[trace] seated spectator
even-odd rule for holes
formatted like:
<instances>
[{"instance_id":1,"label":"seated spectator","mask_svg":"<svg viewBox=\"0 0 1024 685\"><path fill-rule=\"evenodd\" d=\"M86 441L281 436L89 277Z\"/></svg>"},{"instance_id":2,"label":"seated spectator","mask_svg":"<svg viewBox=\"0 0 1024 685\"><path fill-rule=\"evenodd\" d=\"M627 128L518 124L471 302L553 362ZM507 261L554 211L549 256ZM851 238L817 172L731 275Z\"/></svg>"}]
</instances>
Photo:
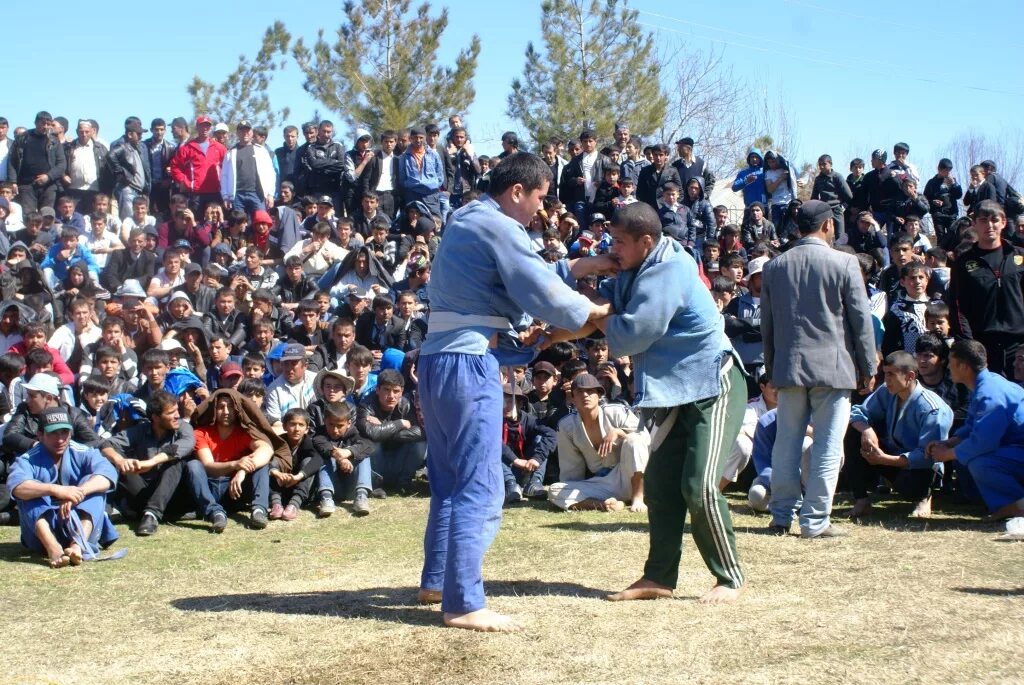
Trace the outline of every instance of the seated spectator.
<instances>
[{"instance_id":1,"label":"seated spectator","mask_svg":"<svg viewBox=\"0 0 1024 685\"><path fill-rule=\"evenodd\" d=\"M762 241L766 242L775 247L779 247L780 243L774 224L766 216L765 206L760 202L755 202L746 208L741 226L741 243L749 252L755 244Z\"/></svg>"},{"instance_id":2,"label":"seated spectator","mask_svg":"<svg viewBox=\"0 0 1024 685\"><path fill-rule=\"evenodd\" d=\"M578 413L567 416L558 424L558 453L560 482L550 485L548 495L549 501L562 510L585 510L618 511L624 508L622 500L631 501L630 510L637 512L647 511L643 496L643 478L650 452L650 437L635 414L626 406L615 404L602 405L604 391L599 381L590 373L581 373L572 380L572 399Z\"/></svg>"},{"instance_id":3,"label":"seated spectator","mask_svg":"<svg viewBox=\"0 0 1024 685\"><path fill-rule=\"evenodd\" d=\"M22 386L26 394L26 399L17 406L3 433L3 453L11 459L30 450L37 441L40 423L43 414L47 409L59 408L67 413L72 427L72 438L75 442L92 447L98 447L102 441L92 428L92 423L84 413L61 398L62 392L60 379L51 371L41 371L36 373Z\"/></svg>"},{"instance_id":4,"label":"seated spectator","mask_svg":"<svg viewBox=\"0 0 1024 685\"><path fill-rule=\"evenodd\" d=\"M375 449L374 443L359 432L352 423L352 406L342 400L325 403L323 410L323 422L313 438L314 447L320 456L323 464L318 477L319 496L317 513L320 518L330 517L336 511L335 496L340 490L342 499L353 499L352 513L356 516L364 516L370 513L368 498L371 492L383 497L385 492L372 490L372 467L370 457Z\"/></svg>"},{"instance_id":5,"label":"seated spectator","mask_svg":"<svg viewBox=\"0 0 1024 685\"><path fill-rule=\"evenodd\" d=\"M889 266L889 257L888 240L885 232L878 224L871 211L862 211L856 216L855 229L843 235L846 243L858 253L868 254L884 267Z\"/></svg>"},{"instance_id":6,"label":"seated spectator","mask_svg":"<svg viewBox=\"0 0 1024 685\"><path fill-rule=\"evenodd\" d=\"M352 320L347 318L339 317L330 322L330 338L315 349L309 363L309 368L315 371L327 369L332 370L340 369L345 372L347 356L355 341L355 328Z\"/></svg>"},{"instance_id":7,"label":"seated spectator","mask_svg":"<svg viewBox=\"0 0 1024 685\"><path fill-rule=\"evenodd\" d=\"M310 299L306 299L299 303L296 309L295 323L288 332L287 339L301 345L305 348L307 355L312 356L317 348L325 342L324 330L321 326L319 307L316 302Z\"/></svg>"},{"instance_id":8,"label":"seated spectator","mask_svg":"<svg viewBox=\"0 0 1024 685\"><path fill-rule=\"evenodd\" d=\"M66 227L60 231L59 240L47 252L45 257L40 265L45 275L49 286L54 287L65 279L67 275L67 270L70 265L81 260L85 263L93 281L99 281L99 268L89 248L84 245L79 244L80 233L76 228Z\"/></svg>"},{"instance_id":9,"label":"seated spectator","mask_svg":"<svg viewBox=\"0 0 1024 685\"><path fill-rule=\"evenodd\" d=\"M952 334L950 319L950 311L948 305L943 302L932 302L926 307L924 317L926 329L930 332L934 333L947 344L951 346L954 341Z\"/></svg>"},{"instance_id":10,"label":"seated spectator","mask_svg":"<svg viewBox=\"0 0 1024 685\"><path fill-rule=\"evenodd\" d=\"M92 375L94 369L98 367L97 352L102 348L107 347L113 349L120 360L119 369L119 376L122 380L131 381L138 376L138 361L135 351L126 344L124 320L118 316L107 316L103 321L100 327L100 339L84 347L83 358L79 371L82 376ZM111 388L114 393L128 391Z\"/></svg>"},{"instance_id":11,"label":"seated spectator","mask_svg":"<svg viewBox=\"0 0 1024 685\"><path fill-rule=\"evenodd\" d=\"M758 419L754 432L751 460L754 466L755 477L748 492L748 503L754 511L768 512L771 495L772 453L777 435L777 407L767 411ZM801 474L809 473L810 453L813 441L811 436L812 430L810 426L803 440L801 456ZM802 485L805 477L801 476Z\"/></svg>"},{"instance_id":12,"label":"seated spectator","mask_svg":"<svg viewBox=\"0 0 1024 685\"><path fill-rule=\"evenodd\" d=\"M964 387L953 382L948 370L949 347L941 337L931 332L926 332L919 337L915 345L915 357L918 367L918 382L925 388L931 391L943 399L954 413L954 427L958 427L964 420L967 404L967 392Z\"/></svg>"},{"instance_id":13,"label":"seated spectator","mask_svg":"<svg viewBox=\"0 0 1024 685\"><path fill-rule=\"evenodd\" d=\"M346 402L354 387L354 380L339 370L329 370L325 369L317 373L314 383L315 391L315 400L305 408L310 420L309 434L313 435L319 427L323 425L326 405L335 402Z\"/></svg>"},{"instance_id":14,"label":"seated spectator","mask_svg":"<svg viewBox=\"0 0 1024 685\"><path fill-rule=\"evenodd\" d=\"M544 499L548 496L543 485L547 463L557 447L556 432L540 423L537 418L524 410L527 405L526 398L515 385L507 383L503 387L504 401L503 440L501 461L505 487L505 506L522 501L524 497L531 499Z\"/></svg>"},{"instance_id":15,"label":"seated spectator","mask_svg":"<svg viewBox=\"0 0 1024 685\"><path fill-rule=\"evenodd\" d=\"M149 536L155 533L159 524L165 517L182 484L186 460L192 455L195 445L192 425L180 420L177 398L162 389L151 394L146 403L146 419L109 437L103 444L101 451L121 476L118 485L118 505L123 514L129 515L141 512L136 530L138 536Z\"/></svg>"},{"instance_id":16,"label":"seated spectator","mask_svg":"<svg viewBox=\"0 0 1024 685\"><path fill-rule=\"evenodd\" d=\"M862 404L853 407L845 448L846 455L844 468L855 498L850 518L860 518L870 514L872 507L869 492L880 476L891 483L894 491L914 502L913 518L928 518L931 514L931 487L936 474L935 462L924 453L929 443L947 439L953 420L952 411L939 396L920 385L917 380L918 368L913 356L903 350L890 353L885 359L883 367L885 383L871 394Z\"/></svg>"},{"instance_id":17,"label":"seated spectator","mask_svg":"<svg viewBox=\"0 0 1024 685\"><path fill-rule=\"evenodd\" d=\"M754 435L760 418L767 412L777 407L778 399L778 390L771 382L766 373L762 372L757 380L761 394L747 403L741 429L724 464L722 476L719 483L719 490L724 492L729 485L737 480L750 461L753 449ZM765 492L762 496L767 503L767 484L763 484Z\"/></svg>"},{"instance_id":18,"label":"seated spectator","mask_svg":"<svg viewBox=\"0 0 1024 685\"><path fill-rule=\"evenodd\" d=\"M325 221L319 221L314 224L309 238L296 242L284 256L285 260L295 257L301 260L303 272L309 277L318 278L322 276L333 266L341 262L347 256L348 251L332 242L330 238L333 230L331 224Z\"/></svg>"},{"instance_id":19,"label":"seated spectator","mask_svg":"<svg viewBox=\"0 0 1024 685\"><path fill-rule=\"evenodd\" d=\"M397 302L398 314L391 341L391 346L404 352L409 352L419 348L425 339L427 331L427 322L417 311L419 303L415 291L404 291L398 297Z\"/></svg>"},{"instance_id":20,"label":"seated spectator","mask_svg":"<svg viewBox=\"0 0 1024 685\"><path fill-rule=\"evenodd\" d=\"M316 282L306 274L303 268L304 264L301 257L294 255L284 259L284 277L278 280L275 292L282 309L288 312L293 312L301 301L314 295L318 290Z\"/></svg>"},{"instance_id":21,"label":"seated spectator","mask_svg":"<svg viewBox=\"0 0 1024 685\"><path fill-rule=\"evenodd\" d=\"M371 459L372 471L381 476L385 490L393 490L403 494L410 494L416 472L424 465L426 449L424 434L411 401L403 395L405 382L400 372L387 368L379 374L375 391L360 401L357 411L357 427L359 433L374 443L374 450Z\"/></svg>"},{"instance_id":22,"label":"seated spectator","mask_svg":"<svg viewBox=\"0 0 1024 685\"><path fill-rule=\"evenodd\" d=\"M29 550L45 553L52 568L79 564L85 559L95 558L101 549L116 541L118 536L106 513L106 498L118 482L117 472L95 447L84 445L72 440L73 420L66 407L50 407L39 415L35 445L16 459L11 468L7 486L17 501L21 528L21 542Z\"/></svg>"},{"instance_id":23,"label":"seated spectator","mask_svg":"<svg viewBox=\"0 0 1024 685\"><path fill-rule=\"evenodd\" d=\"M217 293L214 309L203 316L203 321L212 342L213 337L219 335L227 339L231 350L240 350L248 337L248 327L245 315L237 309L237 299L235 291L228 287L223 287Z\"/></svg>"},{"instance_id":24,"label":"seated spectator","mask_svg":"<svg viewBox=\"0 0 1024 685\"><path fill-rule=\"evenodd\" d=\"M270 468L271 483L269 520L279 520L292 521L298 517L299 510L309 497L314 478L323 467L323 460L313 447L309 417L304 409L295 408L286 411L282 419L285 440L289 449L291 459L289 463L276 457L271 461ZM289 498L287 506L281 506L285 497Z\"/></svg>"},{"instance_id":25,"label":"seated spectator","mask_svg":"<svg viewBox=\"0 0 1024 685\"><path fill-rule=\"evenodd\" d=\"M745 263L747 260L747 253L740 241L740 229L733 224L728 224L719 231L719 248L721 257L716 261L721 261L721 258L730 253L738 253Z\"/></svg>"},{"instance_id":26,"label":"seated spectator","mask_svg":"<svg viewBox=\"0 0 1024 685\"><path fill-rule=\"evenodd\" d=\"M349 377L353 378L354 386L350 398L353 404L357 405L363 400L370 396L376 388L378 381L378 373L371 371L374 362L372 354L368 349L360 345L354 345L350 350L347 356L345 369Z\"/></svg>"},{"instance_id":27,"label":"seated spectator","mask_svg":"<svg viewBox=\"0 0 1024 685\"><path fill-rule=\"evenodd\" d=\"M49 363L64 385L70 386L74 385L75 375L69 368L57 349L47 344L46 329L45 323L33 322L23 325L23 340L11 346L8 351L26 357L32 350L37 349L43 350L51 355Z\"/></svg>"},{"instance_id":28,"label":"seated spectator","mask_svg":"<svg viewBox=\"0 0 1024 685\"><path fill-rule=\"evenodd\" d=\"M58 356L68 362L68 367L77 374L84 359L85 348L99 340L101 336L101 329L95 322L96 315L94 307L85 298L77 297L71 302L69 321L55 331L48 342L48 346L56 350Z\"/></svg>"},{"instance_id":29,"label":"seated spectator","mask_svg":"<svg viewBox=\"0 0 1024 685\"><path fill-rule=\"evenodd\" d=\"M299 343L289 343L285 348L281 357L282 372L267 389L267 394L263 407L267 420L273 424L279 424L284 413L293 408L304 409L315 400L314 389L314 382L318 373L308 368L306 349Z\"/></svg>"},{"instance_id":30,"label":"seated spectator","mask_svg":"<svg viewBox=\"0 0 1024 685\"><path fill-rule=\"evenodd\" d=\"M394 317L394 302L386 295L377 295L372 302L372 317L361 318L356 324L356 342L370 350L374 360L373 370L379 370L381 358L385 349L395 347L394 343L398 335L398 329L402 322Z\"/></svg>"},{"instance_id":31,"label":"seated spectator","mask_svg":"<svg viewBox=\"0 0 1024 685\"><path fill-rule=\"evenodd\" d=\"M926 310L930 302L927 290L930 273L928 267L918 262L910 262L900 269L900 287L902 291L892 303L882 320L884 331L881 349L882 354L887 356L894 351L901 350L911 354L915 353L917 339L927 330L925 319Z\"/></svg>"},{"instance_id":32,"label":"seated spectator","mask_svg":"<svg viewBox=\"0 0 1024 685\"><path fill-rule=\"evenodd\" d=\"M742 361L748 377L748 397L757 391L756 386L752 381L757 378L758 370L764 365L764 346L760 325L760 302L763 267L769 261L767 257L759 257L749 261L746 282L747 289L729 302L723 313L732 317L730 329L727 333Z\"/></svg>"},{"instance_id":33,"label":"seated spectator","mask_svg":"<svg viewBox=\"0 0 1024 685\"><path fill-rule=\"evenodd\" d=\"M967 467L994 519L1009 519L1007 532L1024 522L1014 521L1024 516L1024 389L987 369L987 356L984 346L976 340L959 340L951 347L949 367L953 380L966 386L972 392L965 423L949 439L934 441L927 446L926 455L938 462L957 461Z\"/></svg>"},{"instance_id":34,"label":"seated spectator","mask_svg":"<svg viewBox=\"0 0 1024 685\"><path fill-rule=\"evenodd\" d=\"M233 390L222 389L215 392L197 409L194 434L197 459L187 462L188 482L201 517L211 522L213 532L222 533L226 527L225 494L233 507L249 506L251 510L250 527L263 530L268 525L269 487L269 463L275 455L290 459L290 452L254 404Z\"/></svg>"},{"instance_id":35,"label":"seated spectator","mask_svg":"<svg viewBox=\"0 0 1024 685\"><path fill-rule=\"evenodd\" d=\"M393 272L396 264L397 246L395 242L388 239L390 228L390 223L385 216L378 216L369 226L369 238L365 245L373 253L388 272Z\"/></svg>"}]
</instances>

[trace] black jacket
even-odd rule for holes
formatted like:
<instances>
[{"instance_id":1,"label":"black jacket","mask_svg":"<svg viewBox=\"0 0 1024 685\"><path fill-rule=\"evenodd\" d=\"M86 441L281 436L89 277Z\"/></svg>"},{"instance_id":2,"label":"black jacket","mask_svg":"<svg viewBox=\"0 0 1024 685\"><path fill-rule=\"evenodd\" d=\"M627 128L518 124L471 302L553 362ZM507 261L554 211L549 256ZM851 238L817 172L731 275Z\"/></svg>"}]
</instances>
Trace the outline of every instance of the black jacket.
<instances>
[{"instance_id":1,"label":"black jacket","mask_svg":"<svg viewBox=\"0 0 1024 685\"><path fill-rule=\"evenodd\" d=\"M423 441L425 437L419 424L412 404L407 397L402 397L392 411L386 413L380 405L376 392L361 401L357 409L356 426L360 434L377 444L381 444L388 449L398 444ZM374 424L366 421L368 416L373 416L380 420L381 424ZM400 422L403 418L411 423L411 428L404 428Z\"/></svg>"},{"instance_id":2,"label":"black jacket","mask_svg":"<svg viewBox=\"0 0 1024 685\"><path fill-rule=\"evenodd\" d=\"M571 207L575 202L586 202L586 185L579 185L575 179L584 177L582 165L583 152L575 157L564 167L559 183L559 199L566 207ZM596 188L603 180L605 168L618 168L609 157L599 153L591 170L591 178Z\"/></svg>"},{"instance_id":3,"label":"black jacket","mask_svg":"<svg viewBox=\"0 0 1024 685\"><path fill-rule=\"evenodd\" d=\"M248 325L247 316L236 310L234 310L223 321L215 311L211 311L204 314L202 318L203 323L209 336L220 335L228 338L233 348L240 349L248 336Z\"/></svg>"},{"instance_id":4,"label":"black jacket","mask_svg":"<svg viewBox=\"0 0 1024 685\"><path fill-rule=\"evenodd\" d=\"M818 174L815 178L810 198L825 202L834 207L841 205L848 205L853 199L852 193L844 178L837 172L833 170L830 174Z\"/></svg>"},{"instance_id":5,"label":"black jacket","mask_svg":"<svg viewBox=\"0 0 1024 685\"><path fill-rule=\"evenodd\" d=\"M331 141L323 145L317 142L308 145L299 159L299 163L304 180L304 193L325 193L333 196L341 190L342 180L345 170L345 151L341 144Z\"/></svg>"},{"instance_id":6,"label":"black jacket","mask_svg":"<svg viewBox=\"0 0 1024 685\"><path fill-rule=\"evenodd\" d=\"M114 178L115 186L124 187L133 179L136 171L132 165L129 149L131 144L121 138L112 145L108 158L108 166ZM144 187L140 189L143 194L148 194L151 188L152 176L149 151L147 147L140 142L136 149L142 161L142 171L144 179Z\"/></svg>"},{"instance_id":7,"label":"black jacket","mask_svg":"<svg viewBox=\"0 0 1024 685\"><path fill-rule=\"evenodd\" d=\"M675 183L679 187L681 198L685 188L682 184L678 171L672 165L666 165L659 173L652 164L645 167L639 172L637 183L636 194L637 199L648 204L657 211L659 202L665 184L669 182Z\"/></svg>"},{"instance_id":8,"label":"black jacket","mask_svg":"<svg viewBox=\"0 0 1024 685\"><path fill-rule=\"evenodd\" d=\"M681 158L672 162L672 166L678 172L681 182L681 191L687 187L687 185L692 178L701 177L705 193L705 197L710 197L716 182L716 178L712 172L707 166L703 158L695 155L693 163L688 167L685 166Z\"/></svg>"},{"instance_id":9,"label":"black jacket","mask_svg":"<svg viewBox=\"0 0 1024 685\"><path fill-rule=\"evenodd\" d=\"M312 438L313 447L325 463L332 459L331 453L336 448L348 449L352 454L350 461L355 464L370 456L375 448L374 442L361 435L354 425L350 425L348 430L341 438L333 439L327 435L325 428L322 424Z\"/></svg>"},{"instance_id":10,"label":"black jacket","mask_svg":"<svg viewBox=\"0 0 1024 685\"><path fill-rule=\"evenodd\" d=\"M101 192L108 193L112 190L113 185L107 171L107 159L109 152L106 146L96 141L93 141L93 153L98 176L99 188ZM66 174L70 173L75 155L83 146L79 144L78 139L76 139L64 143L64 149L66 161Z\"/></svg>"},{"instance_id":11,"label":"black jacket","mask_svg":"<svg viewBox=\"0 0 1024 685\"><path fill-rule=\"evenodd\" d=\"M368 191L376 191L378 185L380 181L382 169L383 151L377 150L359 177L360 195ZM391 161L391 176L393 188L397 188L398 170L398 160L400 155L393 153Z\"/></svg>"},{"instance_id":12,"label":"black jacket","mask_svg":"<svg viewBox=\"0 0 1024 685\"><path fill-rule=\"evenodd\" d=\"M37 433L39 429L39 418L29 413L26 401L19 404L5 430L2 443L4 457L8 462L27 451L38 441ZM98 448L103 442L102 438L96 434L92 427L92 422L82 410L62 402L57 406L68 411L73 428L71 438L77 442Z\"/></svg>"},{"instance_id":13,"label":"black jacket","mask_svg":"<svg viewBox=\"0 0 1024 685\"><path fill-rule=\"evenodd\" d=\"M148 287L150 281L157 271L157 260L155 254L146 250L142 251L137 259L132 260L129 249L118 250L111 254L107 263L100 275L100 284L109 291L112 295L125 280L132 279L137 279L144 290Z\"/></svg>"},{"instance_id":14,"label":"black jacket","mask_svg":"<svg viewBox=\"0 0 1024 685\"><path fill-rule=\"evenodd\" d=\"M895 203L905 196L897 180L889 168L885 167L881 169L873 169L865 174L862 184L862 195L866 197L867 203L864 208L878 213L893 214Z\"/></svg>"},{"instance_id":15,"label":"black jacket","mask_svg":"<svg viewBox=\"0 0 1024 685\"><path fill-rule=\"evenodd\" d=\"M519 411L517 423L513 424L506 419L507 437L502 446L502 462L509 466L516 458L533 459L543 464L557 450L557 432L541 423L537 417L529 413ZM520 432L522 439L522 454L518 454L513 445L517 442L513 439L515 432Z\"/></svg>"},{"instance_id":16,"label":"black jacket","mask_svg":"<svg viewBox=\"0 0 1024 685\"><path fill-rule=\"evenodd\" d=\"M463 149L459 149L452 158L453 168L460 172L462 181L462 192L464 193L474 189L477 181L481 173L481 168L477 160ZM453 180L452 190L455 190Z\"/></svg>"},{"instance_id":17,"label":"black jacket","mask_svg":"<svg viewBox=\"0 0 1024 685\"><path fill-rule=\"evenodd\" d=\"M948 297L953 333L964 338L983 339L987 335L998 334L1024 336L1024 250L1004 242L1001 249L1000 272L998 277L984 257L986 252L976 245L956 260L952 266Z\"/></svg>"},{"instance_id":18,"label":"black jacket","mask_svg":"<svg viewBox=\"0 0 1024 685\"><path fill-rule=\"evenodd\" d=\"M8 181L24 185L33 184L33 179L30 175L22 176L21 171L25 147L29 145L45 145L47 156L49 183L57 182L65 173L67 168L67 162L64 148L55 136L51 134L38 134L34 128L15 138L9 149L7 176Z\"/></svg>"},{"instance_id":19,"label":"black jacket","mask_svg":"<svg viewBox=\"0 0 1024 685\"><path fill-rule=\"evenodd\" d=\"M948 187L941 176L936 175L926 183L923 193L929 203L931 215L936 222L948 225L958 217L957 201L963 197L963 190L959 183L954 180ZM941 205L936 205L936 200L941 201Z\"/></svg>"}]
</instances>

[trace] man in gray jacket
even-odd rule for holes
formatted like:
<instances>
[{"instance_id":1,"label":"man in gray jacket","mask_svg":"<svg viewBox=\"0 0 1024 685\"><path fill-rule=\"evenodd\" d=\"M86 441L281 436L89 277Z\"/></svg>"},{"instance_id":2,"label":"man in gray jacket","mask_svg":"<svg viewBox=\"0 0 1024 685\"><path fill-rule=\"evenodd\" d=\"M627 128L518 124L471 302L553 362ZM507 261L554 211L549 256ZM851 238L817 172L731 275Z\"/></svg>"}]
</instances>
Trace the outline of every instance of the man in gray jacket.
<instances>
[{"instance_id":1,"label":"man in gray jacket","mask_svg":"<svg viewBox=\"0 0 1024 685\"><path fill-rule=\"evenodd\" d=\"M855 257L830 249L835 237L832 211L827 203L813 200L804 203L798 213L798 228L801 236L792 249L767 263L763 270L761 317L765 364L774 384L779 388L777 438L772 452L771 515L770 532L786 536L798 507L802 538L837 537L845 532L830 524L829 516L841 463L843 438L849 424L851 391L856 388L866 393L873 389L877 362L873 331L866 292ZM805 487L802 497L800 466L803 440L809 419L815 431L808 474L804 474Z\"/></svg>"}]
</instances>

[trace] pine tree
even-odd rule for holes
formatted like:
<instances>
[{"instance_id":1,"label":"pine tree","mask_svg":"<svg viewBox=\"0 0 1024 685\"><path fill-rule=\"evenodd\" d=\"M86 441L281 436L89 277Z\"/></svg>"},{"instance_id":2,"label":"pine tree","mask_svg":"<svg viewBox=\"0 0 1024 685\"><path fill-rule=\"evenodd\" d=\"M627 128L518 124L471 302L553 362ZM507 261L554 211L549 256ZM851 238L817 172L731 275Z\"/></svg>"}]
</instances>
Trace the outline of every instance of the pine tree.
<instances>
[{"instance_id":1,"label":"pine tree","mask_svg":"<svg viewBox=\"0 0 1024 685\"><path fill-rule=\"evenodd\" d=\"M640 28L637 12L619 0L543 0L541 21L544 28L544 53L539 52L531 42L526 49L526 62L522 79L513 80L507 108L508 115L521 123L535 143L542 143L554 136L573 137L584 127L591 126L602 140L611 140L615 123L621 121L628 125L633 135L643 138L662 127L668 104L659 81L660 65L654 53L654 38Z\"/></svg>"},{"instance_id":2,"label":"pine tree","mask_svg":"<svg viewBox=\"0 0 1024 685\"><path fill-rule=\"evenodd\" d=\"M469 47L460 52L453 66L438 66L436 54L448 22L448 12L445 7L435 19L430 16L430 5L426 1L414 12L410 11L411 0L361 0L360 4L350 1L344 4L345 21L337 31L337 40L332 44L327 42L321 29L314 45L309 49L300 38L292 52L305 77L304 89L328 109L339 114L346 122L377 132L444 120L452 113L464 113L476 96L472 83L480 50L479 37L472 36Z\"/></svg>"},{"instance_id":3,"label":"pine tree","mask_svg":"<svg viewBox=\"0 0 1024 685\"><path fill-rule=\"evenodd\" d=\"M244 119L256 126L274 127L285 120L289 114L288 107L276 112L269 102L267 90L275 71L284 67L286 55L291 38L282 22L275 22L265 33L259 50L253 62L243 55L239 57L238 67L220 84L215 86L196 75L187 88L195 115L205 114L216 122L223 122L233 129L235 124Z\"/></svg>"}]
</instances>

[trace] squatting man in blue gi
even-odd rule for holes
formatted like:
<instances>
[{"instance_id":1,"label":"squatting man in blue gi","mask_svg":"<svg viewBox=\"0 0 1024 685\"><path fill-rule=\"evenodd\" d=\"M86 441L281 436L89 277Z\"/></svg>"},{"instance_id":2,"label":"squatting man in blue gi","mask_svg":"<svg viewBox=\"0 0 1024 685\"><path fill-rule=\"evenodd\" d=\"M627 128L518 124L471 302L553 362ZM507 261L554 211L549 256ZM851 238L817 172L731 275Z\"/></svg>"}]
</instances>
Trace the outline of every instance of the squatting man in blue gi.
<instances>
[{"instance_id":1,"label":"squatting man in blue gi","mask_svg":"<svg viewBox=\"0 0 1024 685\"><path fill-rule=\"evenodd\" d=\"M974 340L958 340L950 348L949 367L952 380L968 388L970 396L965 423L947 440L931 442L927 447L927 456L938 462L957 461L967 467L994 520L1007 519L1006 532L999 540L1024 540L1024 388L987 369L987 353L983 344Z\"/></svg>"},{"instance_id":2,"label":"squatting man in blue gi","mask_svg":"<svg viewBox=\"0 0 1024 685\"><path fill-rule=\"evenodd\" d=\"M551 171L540 158L527 153L510 154L491 172L489 193L453 214L434 260L429 289L431 308L428 333L420 353L417 370L428 450L427 467L432 491L424 545L424 562L418 599L422 604L440 601L446 626L490 632L518 630L519 625L511 618L486 608L482 578L483 557L498 530L505 493L501 464L503 394L498 365L527 364L535 354L516 333L530 326L531 316L572 331L611 312L608 304L596 305L570 288L535 252L525 228L536 215L551 181Z\"/></svg>"}]
</instances>

